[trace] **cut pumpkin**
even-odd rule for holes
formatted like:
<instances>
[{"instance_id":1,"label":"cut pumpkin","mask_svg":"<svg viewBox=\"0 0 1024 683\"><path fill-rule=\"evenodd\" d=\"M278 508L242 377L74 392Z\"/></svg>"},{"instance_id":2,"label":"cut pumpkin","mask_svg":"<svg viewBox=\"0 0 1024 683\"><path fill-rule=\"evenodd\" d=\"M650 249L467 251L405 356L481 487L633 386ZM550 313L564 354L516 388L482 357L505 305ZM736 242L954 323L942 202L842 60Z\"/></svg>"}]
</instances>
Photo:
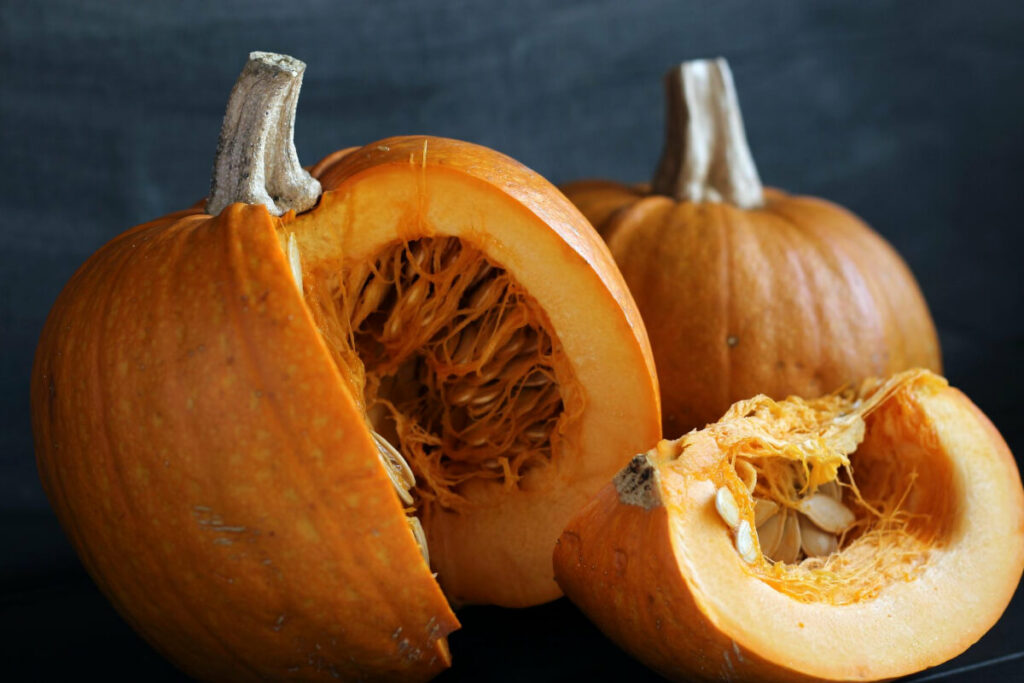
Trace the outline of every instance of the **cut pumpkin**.
<instances>
[{"instance_id":1,"label":"cut pumpkin","mask_svg":"<svg viewBox=\"0 0 1024 683\"><path fill-rule=\"evenodd\" d=\"M551 599L560 594L551 573L550 548L569 517L635 452L653 445L660 435L657 386L643 326L609 253L578 211L541 177L503 155L468 143L429 137L394 138L332 155L306 173L298 163L290 134L304 64L288 57L254 52L228 103L207 210L190 209L135 228L105 246L80 269L58 299L44 329L33 372L32 403L40 474L55 510L91 575L129 622L185 671L200 678L426 679L450 663L445 636L458 625L445 599L523 606Z\"/></svg>"},{"instance_id":2,"label":"cut pumpkin","mask_svg":"<svg viewBox=\"0 0 1024 683\"><path fill-rule=\"evenodd\" d=\"M874 680L902 676L941 663L964 651L993 625L1008 604L1024 569L1024 494L1015 461L996 429L969 399L933 373L918 370L866 383L861 390L805 401L796 397L777 402L763 396L735 404L720 421L638 456L574 518L560 538L554 554L556 577L568 597L612 639L658 672L677 680Z\"/></svg>"}]
</instances>

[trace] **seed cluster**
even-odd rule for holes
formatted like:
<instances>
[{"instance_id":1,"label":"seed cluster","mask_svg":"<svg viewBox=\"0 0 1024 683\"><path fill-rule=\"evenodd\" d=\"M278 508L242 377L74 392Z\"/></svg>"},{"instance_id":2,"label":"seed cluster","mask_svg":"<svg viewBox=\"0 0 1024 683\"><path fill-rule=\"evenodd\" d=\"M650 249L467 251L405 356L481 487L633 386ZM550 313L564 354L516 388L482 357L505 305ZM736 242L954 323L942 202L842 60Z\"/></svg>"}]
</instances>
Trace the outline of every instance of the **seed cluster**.
<instances>
[{"instance_id":1,"label":"seed cluster","mask_svg":"<svg viewBox=\"0 0 1024 683\"><path fill-rule=\"evenodd\" d=\"M506 271L486 261L480 252L454 238L425 238L393 244L381 251L371 263L357 265L347 273L338 300L349 325L352 342L365 368L367 407L384 406L402 449L419 476L418 493L447 507L459 506L458 485L472 478L499 479L512 486L529 467L551 460L553 437L564 409L555 368L560 350L546 328L542 311Z\"/></svg>"},{"instance_id":2,"label":"seed cluster","mask_svg":"<svg viewBox=\"0 0 1024 683\"><path fill-rule=\"evenodd\" d=\"M833 481L820 485L816 491L799 499L795 506L781 506L776 502L766 498L753 496L757 479L756 470L745 461L737 461L737 471L752 497L754 513L753 525L742 517L737 499L728 487L722 486L716 491L715 506L718 514L734 532L737 551L745 561L751 564L757 561L759 547L762 554L771 561L792 564L807 558L826 557L838 550L840 536L855 523L854 513L842 503L842 492L837 482Z\"/></svg>"}]
</instances>

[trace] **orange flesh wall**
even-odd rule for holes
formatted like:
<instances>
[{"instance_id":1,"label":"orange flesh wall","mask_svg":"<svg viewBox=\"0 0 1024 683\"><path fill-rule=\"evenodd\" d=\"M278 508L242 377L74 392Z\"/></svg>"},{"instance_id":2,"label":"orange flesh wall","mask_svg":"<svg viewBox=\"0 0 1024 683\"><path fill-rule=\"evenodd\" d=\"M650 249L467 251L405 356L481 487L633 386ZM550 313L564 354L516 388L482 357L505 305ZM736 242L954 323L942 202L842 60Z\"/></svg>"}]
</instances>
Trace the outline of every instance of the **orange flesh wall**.
<instances>
[{"instance_id":1,"label":"orange flesh wall","mask_svg":"<svg viewBox=\"0 0 1024 683\"><path fill-rule=\"evenodd\" d=\"M415 474L414 500L406 511L422 520L433 568L450 600L526 606L559 596L550 566L550 549L569 516L623 464L623 455L656 442L658 405L645 333L604 245L569 202L553 191L540 203L539 177L490 150L436 138L395 138L329 158L313 169L326 190L317 209L282 223L278 234L284 249L293 237L299 254L305 300L341 374L360 403L367 425L397 447Z\"/></svg>"},{"instance_id":2,"label":"orange flesh wall","mask_svg":"<svg viewBox=\"0 0 1024 683\"><path fill-rule=\"evenodd\" d=\"M720 421L641 455L575 517L561 537L555 552L556 577L568 596L612 638L656 670L674 679L799 680L873 680L903 676L946 661L965 650L992 626L1008 604L1024 569L1024 493L1013 456L989 420L961 393L927 370L896 374L886 382L868 381L861 390L808 401L793 398L777 402L762 396L736 404ZM839 535L839 552L790 563L770 560L757 548L747 562L738 553L737 537L716 508L716 493L724 487L734 496L741 521L754 525L753 498L769 499L784 509L832 481L839 483L843 503L856 520ZM759 475L752 492L743 478L752 468Z\"/></svg>"}]
</instances>

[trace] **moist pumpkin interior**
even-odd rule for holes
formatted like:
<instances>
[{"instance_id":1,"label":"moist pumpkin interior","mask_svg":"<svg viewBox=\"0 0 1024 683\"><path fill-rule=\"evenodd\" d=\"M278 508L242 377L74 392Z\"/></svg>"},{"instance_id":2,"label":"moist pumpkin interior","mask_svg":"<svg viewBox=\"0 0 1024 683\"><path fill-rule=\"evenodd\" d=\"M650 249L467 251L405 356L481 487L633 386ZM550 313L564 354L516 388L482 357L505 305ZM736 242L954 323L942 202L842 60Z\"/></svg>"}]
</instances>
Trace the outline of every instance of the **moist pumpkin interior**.
<instances>
[{"instance_id":1,"label":"moist pumpkin interior","mask_svg":"<svg viewBox=\"0 0 1024 683\"><path fill-rule=\"evenodd\" d=\"M736 499L741 515L752 524L754 517L754 498L766 499L793 510L801 499L832 481L839 483L843 504L855 514L855 521L838 536L838 550L823 557L806 557L795 563L774 562L759 551L749 570L775 589L804 602L824 602L840 605L871 599L891 582L912 580L927 566L929 555L947 544L954 530L957 513L953 464L909 393L909 384L919 381L945 383L942 379L922 371L908 371L883 382L868 383L858 392L848 391L809 401L793 398L777 402L763 396L735 404L721 421L707 428L725 456L709 475L717 486L726 486ZM758 474L753 490L749 489L751 468Z\"/></svg>"},{"instance_id":2,"label":"moist pumpkin interior","mask_svg":"<svg viewBox=\"0 0 1024 683\"><path fill-rule=\"evenodd\" d=\"M403 497L410 515L432 505L461 512L473 504L462 491L468 482L481 479L513 491L528 471L553 464L578 425L582 407L572 369L545 313L521 284L474 245L457 237L435 236L389 242L381 246L372 258L343 262L341 269L326 276L306 277L303 286L306 302L341 374L360 401L369 427L386 442L381 456L399 490L401 463L388 462L386 444L394 445L416 474L411 497Z\"/></svg>"}]
</instances>

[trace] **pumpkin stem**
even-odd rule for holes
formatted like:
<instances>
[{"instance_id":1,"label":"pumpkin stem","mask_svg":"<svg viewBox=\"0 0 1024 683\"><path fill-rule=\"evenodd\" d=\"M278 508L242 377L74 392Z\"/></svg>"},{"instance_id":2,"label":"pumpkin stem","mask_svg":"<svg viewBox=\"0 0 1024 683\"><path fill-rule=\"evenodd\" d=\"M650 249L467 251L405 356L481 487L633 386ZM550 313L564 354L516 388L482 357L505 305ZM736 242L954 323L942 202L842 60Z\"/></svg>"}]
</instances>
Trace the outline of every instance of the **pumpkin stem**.
<instances>
[{"instance_id":1,"label":"pumpkin stem","mask_svg":"<svg viewBox=\"0 0 1024 683\"><path fill-rule=\"evenodd\" d=\"M670 196L678 200L724 202L746 209L761 206L763 202L763 189L747 143L739 105L730 69L726 59L685 61L667 73L665 79L667 106L665 147L652 183L652 192Z\"/></svg>"},{"instance_id":2,"label":"pumpkin stem","mask_svg":"<svg viewBox=\"0 0 1024 683\"><path fill-rule=\"evenodd\" d=\"M265 52L252 52L232 90L223 122L213 168L210 195L205 206L208 213L217 214L231 203L264 204L272 215L280 216L292 210L299 212L312 208L316 203L321 192L320 183L304 170L299 162L293 140L295 112L306 63L289 56Z\"/></svg>"}]
</instances>

